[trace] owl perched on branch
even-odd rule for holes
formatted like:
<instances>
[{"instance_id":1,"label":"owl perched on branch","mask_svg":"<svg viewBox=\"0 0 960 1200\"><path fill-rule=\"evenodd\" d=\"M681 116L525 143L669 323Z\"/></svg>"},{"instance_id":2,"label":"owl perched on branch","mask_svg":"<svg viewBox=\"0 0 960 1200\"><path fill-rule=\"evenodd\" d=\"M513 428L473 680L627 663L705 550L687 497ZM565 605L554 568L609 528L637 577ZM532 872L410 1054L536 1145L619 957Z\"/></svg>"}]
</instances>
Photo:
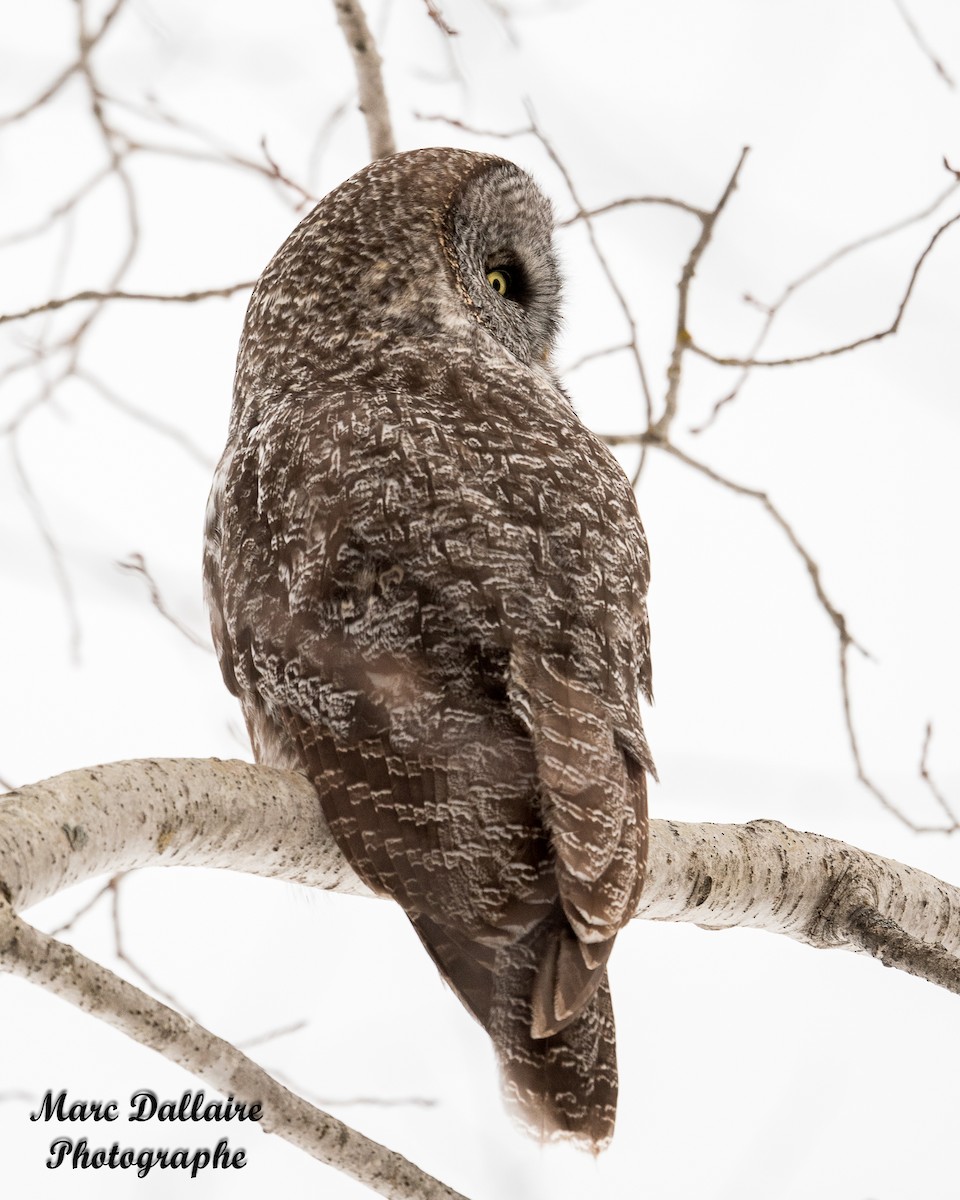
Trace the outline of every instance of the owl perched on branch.
<instances>
[{"instance_id":1,"label":"owl perched on branch","mask_svg":"<svg viewBox=\"0 0 960 1200\"><path fill-rule=\"evenodd\" d=\"M562 287L552 246L551 206L526 173L500 157L433 147L378 160L334 190L296 228L266 268L252 295L241 340L228 442L214 480L206 528L205 581L214 637L227 686L239 697L258 762L308 773L337 842L366 884L400 903L439 970L494 1042L510 1107L533 1133L602 1148L613 1132L617 1094L615 1034L606 966L616 934L635 911L642 882L647 833L646 773L654 771L638 712L638 690L650 696L647 547L630 485L610 453L579 421L550 364Z\"/></svg>"}]
</instances>

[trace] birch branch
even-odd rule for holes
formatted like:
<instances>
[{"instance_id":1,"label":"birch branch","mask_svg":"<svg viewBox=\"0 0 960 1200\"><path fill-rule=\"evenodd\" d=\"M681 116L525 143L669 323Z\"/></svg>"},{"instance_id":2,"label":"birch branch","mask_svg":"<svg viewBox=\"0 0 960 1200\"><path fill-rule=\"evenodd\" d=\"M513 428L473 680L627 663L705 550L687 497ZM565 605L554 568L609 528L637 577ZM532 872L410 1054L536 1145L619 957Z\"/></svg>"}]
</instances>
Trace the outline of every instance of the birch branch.
<instances>
[{"instance_id":1,"label":"birch branch","mask_svg":"<svg viewBox=\"0 0 960 1200\"><path fill-rule=\"evenodd\" d=\"M143 760L71 772L0 797L0 968L45 987L168 1058L223 1093L263 1106L261 1126L392 1200L466 1200L462 1196L396 1153L357 1132L290 1091L232 1045L51 936L39 932L14 912L89 876L150 864L228 867L357 894L369 893L336 849L310 783L300 776L219 760ZM290 839L280 833L288 820L292 822Z\"/></svg>"},{"instance_id":2,"label":"birch branch","mask_svg":"<svg viewBox=\"0 0 960 1200\"><path fill-rule=\"evenodd\" d=\"M314 788L304 776L233 760L132 760L73 771L0 797L0 968L45 987L167 1057L222 1092L263 1107L263 1127L392 1200L465 1200L395 1152L374 1142L291 1092L235 1047L17 916L17 911L87 878L149 865L201 866L231 869L357 895L371 895L341 854L323 817ZM685 921L716 929L743 926L784 934L812 946L858 951L960 993L960 890L918 870L818 835L799 833L773 821L756 821L740 826L653 821L647 880L636 916L654 920Z\"/></svg>"},{"instance_id":3,"label":"birch branch","mask_svg":"<svg viewBox=\"0 0 960 1200\"><path fill-rule=\"evenodd\" d=\"M83 879L149 865L197 866L230 869L356 895L371 895L341 854L324 819L313 787L304 776L242 762L211 759L168 759L121 762L66 773L0 797L0 891L17 912ZM786 935L815 947L865 951L881 958L908 936L930 969L895 964L952 990L960 990L954 974L943 969L941 954L960 954L960 889L916 869L820 835L798 832L770 820L741 825L689 824L652 821L647 878L636 915L645 919L689 922L711 928L749 927ZM867 912L893 924L887 946Z\"/></svg>"},{"instance_id":4,"label":"birch branch","mask_svg":"<svg viewBox=\"0 0 960 1200\"><path fill-rule=\"evenodd\" d=\"M0 958L6 970L48 989L189 1070L221 1092L262 1107L261 1129L278 1134L325 1164L332 1165L390 1200L466 1200L463 1196L426 1174L407 1160L318 1109L270 1077L263 1069L227 1042L51 936L45 935L17 917L8 904L0 901Z\"/></svg>"},{"instance_id":5,"label":"birch branch","mask_svg":"<svg viewBox=\"0 0 960 1200\"><path fill-rule=\"evenodd\" d=\"M353 58L358 84L360 110L366 122L371 159L389 156L397 151L391 124L387 99L382 76L382 62L359 0L333 0L338 21Z\"/></svg>"}]
</instances>

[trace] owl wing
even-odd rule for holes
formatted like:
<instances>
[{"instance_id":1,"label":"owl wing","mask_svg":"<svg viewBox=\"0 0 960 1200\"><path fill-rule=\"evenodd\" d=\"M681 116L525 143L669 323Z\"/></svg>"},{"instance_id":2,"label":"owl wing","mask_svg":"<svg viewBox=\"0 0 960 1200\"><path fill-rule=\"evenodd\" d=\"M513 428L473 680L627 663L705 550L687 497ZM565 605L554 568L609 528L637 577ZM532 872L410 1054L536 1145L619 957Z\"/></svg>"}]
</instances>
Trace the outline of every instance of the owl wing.
<instances>
[{"instance_id":1,"label":"owl wing","mask_svg":"<svg viewBox=\"0 0 960 1200\"><path fill-rule=\"evenodd\" d=\"M645 680L645 547L632 495L620 471L579 425L470 417L471 389L454 383L445 390L451 411L437 414L419 399L394 393L325 395L320 406L301 396L275 399L268 420L237 450L222 497L223 535L224 674L242 696L258 757L269 760L292 744L318 786L333 831L360 874L404 905L478 938L513 938L546 917L558 893L566 919L545 950L537 977L534 1026L538 1036L564 1028L598 987L614 934L631 915L642 876L646 821L645 767L650 766L636 708L636 690Z\"/></svg>"},{"instance_id":2,"label":"owl wing","mask_svg":"<svg viewBox=\"0 0 960 1200\"><path fill-rule=\"evenodd\" d=\"M579 1013L596 988L617 932L634 914L642 885L648 827L645 764L619 744L606 703L555 665L521 650L511 657L513 683L529 722L540 788L540 808L555 857L555 872L560 900L568 925L561 929L539 967L533 994L535 1037L556 1033Z\"/></svg>"}]
</instances>

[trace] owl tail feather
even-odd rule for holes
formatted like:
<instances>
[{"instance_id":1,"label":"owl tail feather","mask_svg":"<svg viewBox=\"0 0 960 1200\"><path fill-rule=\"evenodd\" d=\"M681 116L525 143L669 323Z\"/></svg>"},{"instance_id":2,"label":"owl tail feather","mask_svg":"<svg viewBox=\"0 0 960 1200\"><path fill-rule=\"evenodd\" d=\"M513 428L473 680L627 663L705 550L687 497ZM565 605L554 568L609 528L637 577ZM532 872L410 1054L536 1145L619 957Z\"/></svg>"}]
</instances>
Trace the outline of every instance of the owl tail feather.
<instances>
[{"instance_id":1,"label":"owl tail feather","mask_svg":"<svg viewBox=\"0 0 960 1200\"><path fill-rule=\"evenodd\" d=\"M446 980L491 1037L498 1058L505 1101L514 1118L528 1132L541 1140L568 1140L596 1154L608 1145L614 1129L618 1089L614 1019L605 965L596 967L582 1008L546 1037L533 1037L538 986L554 972L546 964L562 955L561 920L557 914L540 923L517 942L495 947L467 939L424 917L412 917L415 928Z\"/></svg>"}]
</instances>

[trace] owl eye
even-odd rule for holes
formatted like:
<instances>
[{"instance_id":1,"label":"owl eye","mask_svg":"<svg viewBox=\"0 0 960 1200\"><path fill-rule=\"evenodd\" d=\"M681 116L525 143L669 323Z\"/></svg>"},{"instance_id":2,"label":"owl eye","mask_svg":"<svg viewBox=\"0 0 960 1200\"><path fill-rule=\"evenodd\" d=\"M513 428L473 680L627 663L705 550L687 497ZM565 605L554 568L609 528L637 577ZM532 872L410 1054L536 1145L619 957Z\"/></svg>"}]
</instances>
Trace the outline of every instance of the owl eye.
<instances>
[{"instance_id":1,"label":"owl eye","mask_svg":"<svg viewBox=\"0 0 960 1200\"><path fill-rule=\"evenodd\" d=\"M511 274L506 268L498 267L489 271L486 275L487 281L491 288L501 296L509 299L514 291L513 281Z\"/></svg>"}]
</instances>

